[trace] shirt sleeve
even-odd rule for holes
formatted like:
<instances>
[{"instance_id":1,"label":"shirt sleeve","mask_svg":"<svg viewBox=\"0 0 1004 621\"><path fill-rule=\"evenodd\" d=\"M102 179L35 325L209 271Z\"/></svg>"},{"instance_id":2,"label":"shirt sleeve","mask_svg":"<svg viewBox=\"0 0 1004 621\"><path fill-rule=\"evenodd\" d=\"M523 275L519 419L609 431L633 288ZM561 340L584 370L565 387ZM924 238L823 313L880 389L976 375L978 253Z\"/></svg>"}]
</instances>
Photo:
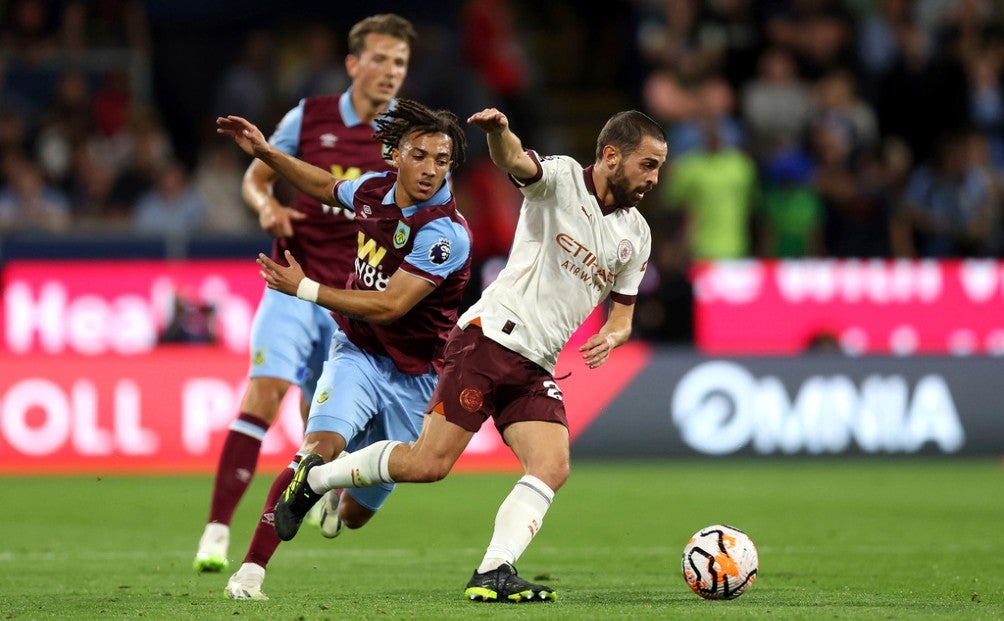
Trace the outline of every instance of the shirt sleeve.
<instances>
[{"instance_id":1,"label":"shirt sleeve","mask_svg":"<svg viewBox=\"0 0 1004 621\"><path fill-rule=\"evenodd\" d=\"M383 175L384 173L369 172L362 175L358 178L338 181L333 189L334 197L339 203L350 210L354 211L354 196L358 189L364 181L375 176Z\"/></svg>"},{"instance_id":2,"label":"shirt sleeve","mask_svg":"<svg viewBox=\"0 0 1004 621\"><path fill-rule=\"evenodd\" d=\"M281 151L286 154L296 156L299 152L299 140L302 124L304 105L304 101L302 98L296 107L290 109L278 124L275 130L269 139L270 144Z\"/></svg>"},{"instance_id":3,"label":"shirt sleeve","mask_svg":"<svg viewBox=\"0 0 1004 621\"><path fill-rule=\"evenodd\" d=\"M637 238L638 247L631 248L631 255L621 271L617 276L612 290L614 299L623 303L633 303L647 268L651 250L651 234L647 227L644 233ZM620 243L631 245L629 241L625 240Z\"/></svg>"},{"instance_id":4,"label":"shirt sleeve","mask_svg":"<svg viewBox=\"0 0 1004 621\"><path fill-rule=\"evenodd\" d=\"M400 267L411 274L430 280L437 286L449 275L463 268L470 254L471 240L465 229L459 224L446 217L430 221L418 231L411 251Z\"/></svg>"}]
</instances>

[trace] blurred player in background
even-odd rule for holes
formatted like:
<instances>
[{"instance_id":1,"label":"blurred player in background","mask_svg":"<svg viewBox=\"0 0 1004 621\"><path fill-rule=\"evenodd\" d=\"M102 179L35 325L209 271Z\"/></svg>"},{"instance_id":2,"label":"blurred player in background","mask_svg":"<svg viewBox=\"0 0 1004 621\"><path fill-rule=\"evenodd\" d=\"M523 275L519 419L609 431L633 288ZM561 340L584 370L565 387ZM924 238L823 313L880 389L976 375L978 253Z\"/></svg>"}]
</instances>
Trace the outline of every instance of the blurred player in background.
<instances>
[{"instance_id":1,"label":"blurred player in background","mask_svg":"<svg viewBox=\"0 0 1004 621\"><path fill-rule=\"evenodd\" d=\"M321 201L353 210L358 226L354 272L343 287L326 286L310 278L287 248L284 266L261 254L258 261L269 289L334 311L337 325L310 410L303 445L291 464L275 478L243 565L228 581L225 594L234 599L268 599L261 591L266 566L283 535L272 524L278 494L290 484L299 458L308 453L325 461L376 442L391 440L413 442L421 429L424 409L437 383L446 339L457 319L463 291L471 275L470 233L447 183L447 174L462 162L466 148L463 129L452 112L431 110L415 102L403 99L378 119L375 137L386 146L397 172L369 173L355 180L337 180L325 171L287 155L269 145L259 130L239 116L217 119L221 133L232 136L245 151L261 159L304 192ZM388 484L343 492L339 510L350 501L353 510L343 514L346 527L357 528L368 522L395 487Z\"/></svg>"},{"instance_id":2,"label":"blurred player in background","mask_svg":"<svg viewBox=\"0 0 1004 621\"><path fill-rule=\"evenodd\" d=\"M250 380L239 414L230 427L217 466L208 519L193 565L197 572L220 572L228 567L229 527L235 510L254 476L263 437L277 418L283 398L292 383L300 387L302 415L305 419L328 349L335 324L329 313L320 307L266 288L252 324ZM406 76L416 33L410 21L391 13L367 17L350 28L345 66L353 83L345 93L304 98L282 120L269 140L275 148L321 168L339 179L354 179L367 172L391 170L380 143L373 139L375 120L393 104ZM271 257L284 264L283 252L290 249L308 277L325 284L343 288L355 265L357 228L352 211L330 206L299 192L292 207L279 203L273 193L277 172L256 158L245 172L243 187L244 200L258 213L261 227L275 238ZM322 528L327 536L334 531Z\"/></svg>"},{"instance_id":3,"label":"blurred player in background","mask_svg":"<svg viewBox=\"0 0 1004 621\"><path fill-rule=\"evenodd\" d=\"M556 599L553 589L519 578L514 565L539 529L555 494L569 476L569 436L561 392L552 375L560 351L596 306L611 298L603 326L578 349L590 369L604 364L613 348L629 340L635 300L650 254L651 234L647 223L634 207L655 186L668 153L662 126L638 111L626 111L611 116L598 136L595 163L585 169L568 156L538 157L510 130L507 117L494 108L475 113L467 121L485 131L491 158L523 192L524 200L510 256L499 276L461 318L447 341L445 366L416 443L380 441L328 464L323 456L306 455L275 509L276 529L283 540L294 536L306 512L327 490L405 482L432 482L445 477L485 420L492 417L498 430L519 460L525 473L498 509L493 535L485 554L466 587L465 596L478 601L548 601Z\"/></svg>"}]
</instances>

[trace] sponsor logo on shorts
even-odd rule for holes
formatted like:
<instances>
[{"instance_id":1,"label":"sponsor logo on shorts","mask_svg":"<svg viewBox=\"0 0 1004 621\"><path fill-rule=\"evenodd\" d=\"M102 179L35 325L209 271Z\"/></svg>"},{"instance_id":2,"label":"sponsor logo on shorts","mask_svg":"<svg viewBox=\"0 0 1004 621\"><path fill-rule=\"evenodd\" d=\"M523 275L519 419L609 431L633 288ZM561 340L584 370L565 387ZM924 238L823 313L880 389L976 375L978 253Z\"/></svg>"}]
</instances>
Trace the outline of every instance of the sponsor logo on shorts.
<instances>
[{"instance_id":1,"label":"sponsor logo on shorts","mask_svg":"<svg viewBox=\"0 0 1004 621\"><path fill-rule=\"evenodd\" d=\"M482 408L484 400L482 390L475 388L466 388L461 391L459 398L460 405L467 411L473 413L477 412Z\"/></svg>"}]
</instances>

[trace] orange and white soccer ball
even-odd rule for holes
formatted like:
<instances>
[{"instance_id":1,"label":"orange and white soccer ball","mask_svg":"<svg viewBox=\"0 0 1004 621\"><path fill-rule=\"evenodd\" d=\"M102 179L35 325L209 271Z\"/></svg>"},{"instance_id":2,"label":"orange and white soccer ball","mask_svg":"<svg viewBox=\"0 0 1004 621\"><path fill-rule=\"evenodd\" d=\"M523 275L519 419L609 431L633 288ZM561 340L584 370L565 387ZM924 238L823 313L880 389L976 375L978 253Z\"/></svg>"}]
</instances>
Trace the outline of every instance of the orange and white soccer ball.
<instances>
[{"instance_id":1,"label":"orange and white soccer ball","mask_svg":"<svg viewBox=\"0 0 1004 621\"><path fill-rule=\"evenodd\" d=\"M746 533L729 525L717 524L701 529L691 537L684 550L681 563L683 575L688 585L696 594L706 599L733 599L745 592L756 579L758 568L758 553L752 541Z\"/></svg>"}]
</instances>

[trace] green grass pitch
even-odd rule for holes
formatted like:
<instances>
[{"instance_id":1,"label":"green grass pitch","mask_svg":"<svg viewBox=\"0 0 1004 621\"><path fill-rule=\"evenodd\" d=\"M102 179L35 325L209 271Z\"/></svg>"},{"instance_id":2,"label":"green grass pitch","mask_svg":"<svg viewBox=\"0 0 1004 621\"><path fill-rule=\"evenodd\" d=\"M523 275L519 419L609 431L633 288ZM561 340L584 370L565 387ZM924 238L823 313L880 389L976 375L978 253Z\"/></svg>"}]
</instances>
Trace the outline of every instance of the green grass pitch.
<instances>
[{"instance_id":1,"label":"green grass pitch","mask_svg":"<svg viewBox=\"0 0 1004 621\"><path fill-rule=\"evenodd\" d=\"M273 558L263 590L273 599L266 602L232 602L222 594L228 573L196 575L190 567L207 509L211 477L0 477L0 619L690 619L1004 619L1004 467L997 459L795 459L785 460L678 460L659 462L573 462L572 477L558 495L539 535L517 564L522 575L555 586L560 598L553 604L482 604L463 600L462 590L487 544L496 509L518 475L458 473L431 485L402 485L370 525L329 542L308 525ZM748 531L760 551L760 576L747 593L734 601L704 601L689 591L680 574L680 554L690 534L702 527L721 521ZM234 518L231 546L232 572L239 564L272 475L259 475Z\"/></svg>"}]
</instances>

